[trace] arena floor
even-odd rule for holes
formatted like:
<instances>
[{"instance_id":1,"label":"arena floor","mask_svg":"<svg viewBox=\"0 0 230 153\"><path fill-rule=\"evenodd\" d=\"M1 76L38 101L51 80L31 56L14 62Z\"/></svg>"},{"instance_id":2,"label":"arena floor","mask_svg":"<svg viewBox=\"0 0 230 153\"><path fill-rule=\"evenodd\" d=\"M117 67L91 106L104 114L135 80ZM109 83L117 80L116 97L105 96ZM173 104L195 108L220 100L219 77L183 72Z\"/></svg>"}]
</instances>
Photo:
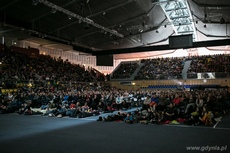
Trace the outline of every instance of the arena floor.
<instances>
[{"instance_id":1,"label":"arena floor","mask_svg":"<svg viewBox=\"0 0 230 153\"><path fill-rule=\"evenodd\" d=\"M223 117L222 122L218 123L215 127L206 127L179 125L157 125L147 124L149 125L134 123L136 124L126 124L122 122L97 122L98 116L94 116L80 119L76 118L70 118L66 117L62 118L47 117L41 116L29 116L14 114L0 114L0 153L180 153L189 152L193 153L200 152L230 152L230 116Z\"/></svg>"}]
</instances>

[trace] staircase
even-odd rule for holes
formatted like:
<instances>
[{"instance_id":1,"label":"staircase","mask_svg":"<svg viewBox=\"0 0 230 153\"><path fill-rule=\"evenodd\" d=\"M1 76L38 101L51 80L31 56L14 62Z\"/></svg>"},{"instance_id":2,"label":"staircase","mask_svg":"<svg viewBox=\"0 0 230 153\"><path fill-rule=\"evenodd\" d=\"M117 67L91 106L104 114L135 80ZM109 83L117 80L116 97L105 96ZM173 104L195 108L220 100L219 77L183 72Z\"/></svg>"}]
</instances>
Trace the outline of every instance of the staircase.
<instances>
[{"instance_id":1,"label":"staircase","mask_svg":"<svg viewBox=\"0 0 230 153\"><path fill-rule=\"evenodd\" d=\"M118 80L116 81L120 80L119 81L134 80L135 77L140 70L141 68L144 64L139 62L138 63L139 67L138 67L130 77L131 78L119 79L111 79L110 77L110 80L115 80L113 81ZM120 65L113 71L114 72L118 69Z\"/></svg>"},{"instance_id":2,"label":"staircase","mask_svg":"<svg viewBox=\"0 0 230 153\"><path fill-rule=\"evenodd\" d=\"M187 60L184 65L182 72L182 77L183 79L187 79L187 73L191 63L191 60Z\"/></svg>"},{"instance_id":3,"label":"staircase","mask_svg":"<svg viewBox=\"0 0 230 153\"><path fill-rule=\"evenodd\" d=\"M139 63L139 66L131 76L130 79L134 80L135 77L138 73L144 64L145 63Z\"/></svg>"}]
</instances>

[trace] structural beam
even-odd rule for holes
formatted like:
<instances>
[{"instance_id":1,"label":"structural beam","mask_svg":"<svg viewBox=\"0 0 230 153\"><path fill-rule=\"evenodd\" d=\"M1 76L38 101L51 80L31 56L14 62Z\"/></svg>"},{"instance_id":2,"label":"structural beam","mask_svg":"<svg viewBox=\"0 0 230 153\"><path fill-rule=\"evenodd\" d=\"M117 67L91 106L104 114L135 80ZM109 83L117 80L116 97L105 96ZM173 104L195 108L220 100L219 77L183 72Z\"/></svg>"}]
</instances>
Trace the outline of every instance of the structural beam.
<instances>
[{"instance_id":1,"label":"structural beam","mask_svg":"<svg viewBox=\"0 0 230 153\"><path fill-rule=\"evenodd\" d=\"M101 55L118 54L135 53L141 52L152 51L160 51L169 50L180 49L182 48L176 48L172 49L168 46L170 45L161 45L157 46L152 46L142 47L126 48L110 50L97 51L93 51L93 53L92 54L96 56L97 55ZM229 39L222 39L220 40L215 40L205 41L195 42L193 43L193 47L187 47L190 48L206 47L217 46L222 46L229 45ZM182 49L187 49L188 48L184 48Z\"/></svg>"},{"instance_id":2,"label":"structural beam","mask_svg":"<svg viewBox=\"0 0 230 153\"><path fill-rule=\"evenodd\" d=\"M79 15L72 12L61 7L50 2L46 0L38 0L37 2L41 3L57 11L59 11L65 14L69 17L75 18L82 22L83 22L98 28L102 30L112 34L119 37L123 38L124 36L125 35L121 34L114 30L109 29L103 26L96 23L92 20L88 18L85 18Z\"/></svg>"}]
</instances>

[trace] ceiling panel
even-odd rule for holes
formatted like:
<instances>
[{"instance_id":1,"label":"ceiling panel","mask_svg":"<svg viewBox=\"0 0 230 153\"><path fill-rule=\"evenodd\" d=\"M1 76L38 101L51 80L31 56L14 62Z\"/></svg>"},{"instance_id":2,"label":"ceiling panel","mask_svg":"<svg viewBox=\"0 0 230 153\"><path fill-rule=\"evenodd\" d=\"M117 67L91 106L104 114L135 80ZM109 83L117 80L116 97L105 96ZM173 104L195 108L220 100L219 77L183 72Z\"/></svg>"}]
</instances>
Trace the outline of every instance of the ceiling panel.
<instances>
[{"instance_id":1,"label":"ceiling panel","mask_svg":"<svg viewBox=\"0 0 230 153\"><path fill-rule=\"evenodd\" d=\"M175 34L175 30L171 25L161 7L161 3L167 3L167 1L149 0L64 0L47 0L53 5L63 8L63 13L47 5L40 3L35 0L0 0L0 18L1 26L8 27L8 30L0 30L2 36L12 36L13 34L21 40L26 38L26 36L30 37L43 38L49 40L61 42L76 45L83 46L94 51L126 48L143 47L150 45L167 44L168 42L168 37ZM230 0L189 0L188 3L190 7L192 18L189 22L194 23L196 32L201 34L200 41L206 37L210 40L222 38L228 39L230 33L229 29L230 21ZM69 18L67 11L80 16L84 19L88 19L92 21L92 25L87 25L84 21L74 17ZM94 26L98 24L102 27L116 32L124 36L123 38L112 34L109 32ZM60 45L56 45L56 47L60 47Z\"/></svg>"}]
</instances>

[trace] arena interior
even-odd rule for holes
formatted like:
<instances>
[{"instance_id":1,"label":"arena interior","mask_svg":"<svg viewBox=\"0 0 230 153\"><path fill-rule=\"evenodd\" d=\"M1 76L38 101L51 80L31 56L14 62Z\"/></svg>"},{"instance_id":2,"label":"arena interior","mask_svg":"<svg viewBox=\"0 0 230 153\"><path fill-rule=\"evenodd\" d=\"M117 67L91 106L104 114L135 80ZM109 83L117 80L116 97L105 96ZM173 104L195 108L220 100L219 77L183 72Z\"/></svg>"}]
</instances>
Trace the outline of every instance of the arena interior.
<instances>
[{"instance_id":1,"label":"arena interior","mask_svg":"<svg viewBox=\"0 0 230 153\"><path fill-rule=\"evenodd\" d=\"M230 0L81 0L0 0L0 6L0 149L0 153L130 153L162 153L177 152L181 153L198 152L229 152L230 140L230 38Z\"/></svg>"}]
</instances>

